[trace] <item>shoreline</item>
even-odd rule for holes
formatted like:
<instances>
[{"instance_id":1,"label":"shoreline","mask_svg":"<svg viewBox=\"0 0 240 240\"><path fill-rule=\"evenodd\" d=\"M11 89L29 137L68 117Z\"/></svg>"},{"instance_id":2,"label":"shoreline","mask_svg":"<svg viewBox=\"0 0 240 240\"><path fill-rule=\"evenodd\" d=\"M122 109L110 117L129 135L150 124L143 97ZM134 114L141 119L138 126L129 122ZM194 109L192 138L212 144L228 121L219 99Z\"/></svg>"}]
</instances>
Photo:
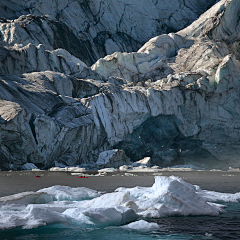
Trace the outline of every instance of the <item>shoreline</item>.
<instances>
[{"instance_id":1,"label":"shoreline","mask_svg":"<svg viewBox=\"0 0 240 240\"><path fill-rule=\"evenodd\" d=\"M134 187L138 186L143 187L150 187L154 184L154 175L168 176L172 176L172 175L181 177L183 180L192 184L200 186L204 190L208 190L220 192L231 193L240 192L240 172L228 171L163 171L152 173L154 172L108 172L103 176L96 176L97 171L88 171L85 173L79 173L79 175L87 175L89 178L77 178L78 172L73 175L69 172L35 171L0 171L0 197L11 195L18 193L30 191L37 191L44 188L56 185L60 185L74 187L84 187L96 190L98 191L111 192L120 187ZM35 177L39 175L39 179Z\"/></svg>"}]
</instances>

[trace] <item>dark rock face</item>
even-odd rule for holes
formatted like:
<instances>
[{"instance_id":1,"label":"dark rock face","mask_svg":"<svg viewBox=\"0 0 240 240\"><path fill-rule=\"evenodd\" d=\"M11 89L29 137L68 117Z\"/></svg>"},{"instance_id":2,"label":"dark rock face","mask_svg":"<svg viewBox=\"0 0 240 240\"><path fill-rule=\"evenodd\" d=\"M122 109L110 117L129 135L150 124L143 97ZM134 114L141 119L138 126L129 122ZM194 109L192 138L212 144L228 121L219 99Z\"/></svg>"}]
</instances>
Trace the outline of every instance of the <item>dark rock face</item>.
<instances>
[{"instance_id":1,"label":"dark rock face","mask_svg":"<svg viewBox=\"0 0 240 240\"><path fill-rule=\"evenodd\" d=\"M180 121L173 115L166 116L164 115L159 115L159 116L150 118L147 120L130 134L126 136L126 138L115 146L114 147L124 150L126 154L130 157L132 161L136 161L145 157L151 157L152 164L160 166L167 167L170 165L186 165L195 164L195 162L199 162L199 167L212 167L216 166L217 162L217 158L215 157L208 151L201 146L203 141L195 139L192 137L185 137L181 132L178 127L177 121Z\"/></svg>"},{"instance_id":2,"label":"dark rock face","mask_svg":"<svg viewBox=\"0 0 240 240\"><path fill-rule=\"evenodd\" d=\"M0 133L1 139L1 145L0 152L1 156L0 168L5 171L10 167L13 169L20 169L22 164L28 162L34 162L36 166L41 167L51 166L55 160L68 165L79 164L85 161L90 146L95 148L105 140L104 135L104 131L95 129L92 112L81 103L79 97L91 96L100 88L91 81L74 79L60 73L46 72L39 73L25 74L21 76L14 76L6 75L0 77L1 101L0 107L1 117L1 129ZM74 91L76 98L71 97ZM73 92L73 85L75 87Z\"/></svg>"}]
</instances>

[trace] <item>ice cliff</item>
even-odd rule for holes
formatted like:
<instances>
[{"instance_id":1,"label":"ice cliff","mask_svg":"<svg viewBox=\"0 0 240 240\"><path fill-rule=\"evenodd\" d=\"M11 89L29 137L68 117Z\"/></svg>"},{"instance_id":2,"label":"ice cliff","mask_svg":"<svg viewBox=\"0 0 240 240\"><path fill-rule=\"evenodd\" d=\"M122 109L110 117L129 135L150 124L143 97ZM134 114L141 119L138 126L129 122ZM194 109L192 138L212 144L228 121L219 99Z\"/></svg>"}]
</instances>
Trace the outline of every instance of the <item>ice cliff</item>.
<instances>
[{"instance_id":1,"label":"ice cliff","mask_svg":"<svg viewBox=\"0 0 240 240\"><path fill-rule=\"evenodd\" d=\"M96 162L100 153L106 150L123 149L127 157L134 161L151 156L153 164L164 166L180 164L192 164L202 167L239 167L240 138L239 77L240 79L239 47L240 27L239 23L240 5L238 0L206 1L182 1L178 0L164 1L116 1L59 0L39 1L4 1L0 2L0 128L0 169L19 169L28 162L43 168L53 166L55 161L68 165Z\"/></svg>"},{"instance_id":2,"label":"ice cliff","mask_svg":"<svg viewBox=\"0 0 240 240\"><path fill-rule=\"evenodd\" d=\"M180 0L149 0L125 0L121 1L117 0L96 0L92 1L86 0L51 0L47 1L37 0L17 1L19 0L4 0L0 2L1 24L1 33L4 42L11 46L18 44L25 46L31 43L35 45L44 44L47 50L53 50L57 48L63 48L83 61L87 64L92 64L100 58L117 51L137 51L140 46L153 37L163 33L175 32L187 26L217 0L188 0L184 1Z\"/></svg>"}]
</instances>

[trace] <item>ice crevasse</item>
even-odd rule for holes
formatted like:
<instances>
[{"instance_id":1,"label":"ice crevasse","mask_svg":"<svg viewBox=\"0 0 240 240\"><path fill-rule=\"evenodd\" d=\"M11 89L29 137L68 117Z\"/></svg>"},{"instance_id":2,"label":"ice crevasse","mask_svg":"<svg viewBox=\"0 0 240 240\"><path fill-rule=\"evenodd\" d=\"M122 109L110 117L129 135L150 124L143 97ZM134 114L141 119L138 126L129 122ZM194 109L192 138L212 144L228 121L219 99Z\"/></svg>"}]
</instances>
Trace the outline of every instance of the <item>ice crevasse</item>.
<instances>
[{"instance_id":1,"label":"ice crevasse","mask_svg":"<svg viewBox=\"0 0 240 240\"><path fill-rule=\"evenodd\" d=\"M0 229L8 229L17 227L21 227L27 229L58 223L77 224L81 227L93 227L120 226L126 228L130 228L137 229L144 225L144 229L151 229L159 226L155 223L150 223L144 220L151 218L158 218L172 216L205 215L218 216L225 205L218 202L237 202L240 198L240 193L230 194L203 190L198 186L192 185L186 182L182 178L171 176L172 177L156 176L155 181L152 187L117 188L115 192L103 194L91 189L81 187L77 188L73 188L65 186L55 186L43 189L36 192L26 192L0 198Z\"/></svg>"}]
</instances>

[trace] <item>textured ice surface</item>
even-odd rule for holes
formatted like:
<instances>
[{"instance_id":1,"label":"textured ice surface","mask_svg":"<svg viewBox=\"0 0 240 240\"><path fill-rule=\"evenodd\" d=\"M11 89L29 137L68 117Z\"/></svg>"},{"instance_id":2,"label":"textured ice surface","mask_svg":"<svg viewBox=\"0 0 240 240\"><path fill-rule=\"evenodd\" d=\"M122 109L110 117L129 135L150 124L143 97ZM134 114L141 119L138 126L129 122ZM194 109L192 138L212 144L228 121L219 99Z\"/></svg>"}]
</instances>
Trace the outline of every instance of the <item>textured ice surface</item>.
<instances>
[{"instance_id":1,"label":"textured ice surface","mask_svg":"<svg viewBox=\"0 0 240 240\"><path fill-rule=\"evenodd\" d=\"M50 195L45 192L22 192L24 193L20 193L9 196L3 197L0 198L0 205L7 204L42 204L47 203L53 201L53 199Z\"/></svg>"},{"instance_id":2,"label":"textured ice surface","mask_svg":"<svg viewBox=\"0 0 240 240\"><path fill-rule=\"evenodd\" d=\"M38 192L26 192L0 198L0 229L7 229L17 227L21 227L24 229L34 228L48 224L63 223L74 224L83 228L87 227L96 228L110 226L120 226L124 225L125 228L141 230L153 229L159 226L155 223L149 223L144 220L138 218L158 218L176 215L186 216L187 215L208 215L215 216L220 214L224 205L219 204L218 201L233 202L237 202L240 198L240 193L233 194L216 192L203 190L200 187L189 184L178 177L155 176L155 182L152 187L117 188L115 192L102 194L94 190L82 187L77 188L73 188L66 186L55 186L39 190Z\"/></svg>"},{"instance_id":3,"label":"textured ice surface","mask_svg":"<svg viewBox=\"0 0 240 240\"><path fill-rule=\"evenodd\" d=\"M207 200L200 196L196 192L198 188L182 180L181 178L173 177L156 176L154 185L150 188L122 188L117 189L117 191L124 192L129 192L131 197L132 195L135 199L135 202L138 207L138 215L149 218L158 218L167 216L178 215L219 215L219 208L211 205L207 203Z\"/></svg>"},{"instance_id":4,"label":"textured ice surface","mask_svg":"<svg viewBox=\"0 0 240 240\"><path fill-rule=\"evenodd\" d=\"M54 201L65 201L63 200L70 201L79 201L83 200L90 199L100 196L100 195L101 194L94 190L82 187L77 188L73 188L66 186L57 186L59 185L51 187L42 189L37 192L43 192L47 193L52 197Z\"/></svg>"}]
</instances>

